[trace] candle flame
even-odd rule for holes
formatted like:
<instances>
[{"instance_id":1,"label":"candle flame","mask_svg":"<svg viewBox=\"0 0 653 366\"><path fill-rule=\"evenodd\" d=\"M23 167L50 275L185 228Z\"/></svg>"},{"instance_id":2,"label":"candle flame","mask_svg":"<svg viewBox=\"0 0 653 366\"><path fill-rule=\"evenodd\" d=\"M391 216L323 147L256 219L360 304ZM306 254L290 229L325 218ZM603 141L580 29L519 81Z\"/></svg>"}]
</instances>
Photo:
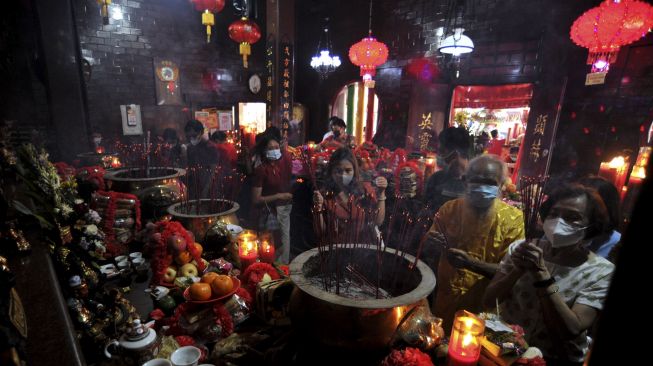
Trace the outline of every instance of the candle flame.
<instances>
[{"instance_id":1,"label":"candle flame","mask_svg":"<svg viewBox=\"0 0 653 366\"><path fill-rule=\"evenodd\" d=\"M474 342L474 338L470 333L466 333L463 335L462 346L462 347L466 348L467 347Z\"/></svg>"}]
</instances>

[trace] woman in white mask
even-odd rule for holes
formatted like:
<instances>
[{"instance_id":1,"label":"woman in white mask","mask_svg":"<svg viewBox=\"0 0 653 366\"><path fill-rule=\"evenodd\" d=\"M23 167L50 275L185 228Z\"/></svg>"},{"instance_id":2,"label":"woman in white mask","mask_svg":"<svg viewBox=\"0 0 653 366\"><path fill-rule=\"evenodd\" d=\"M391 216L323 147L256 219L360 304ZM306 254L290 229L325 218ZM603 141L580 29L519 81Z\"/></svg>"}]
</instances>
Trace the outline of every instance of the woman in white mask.
<instances>
[{"instance_id":1,"label":"woman in white mask","mask_svg":"<svg viewBox=\"0 0 653 366\"><path fill-rule=\"evenodd\" d=\"M381 176L375 178L371 184L367 182L361 182L357 162L351 150L347 148L340 148L333 153L326 168L324 183L322 189L314 192L314 204L316 209L321 211L325 206L325 197L330 201L325 207L331 211L327 215L335 218L340 221L353 219L355 221L339 230L338 235L356 237L362 239L375 240L374 227L382 224L385 218L385 190L387 186L387 179ZM360 235L348 232L352 230L362 231ZM368 212L373 212L374 217L366 217ZM359 222L364 219L367 222Z\"/></svg>"},{"instance_id":2,"label":"woman in white mask","mask_svg":"<svg viewBox=\"0 0 653 366\"><path fill-rule=\"evenodd\" d=\"M289 263L290 247L290 217L293 196L291 192L292 164L290 157L280 148L280 137L273 133L263 133L257 143L256 150L261 159L261 164L255 168L252 186L252 203L260 208L259 223L259 229L271 231L275 237L277 260L285 264Z\"/></svg>"},{"instance_id":3,"label":"woman in white mask","mask_svg":"<svg viewBox=\"0 0 653 366\"><path fill-rule=\"evenodd\" d=\"M592 253L587 247L586 241L602 231L609 221L606 208L596 191L579 185L568 185L552 193L540 210L543 221L544 238L527 241L514 242L500 264L499 270L486 290L484 301L487 306L494 306L496 299L501 302L501 317L509 323L520 325L524 328L528 344L542 349L548 364L582 364L588 351L587 331L597 318L605 299L614 267L609 261Z\"/></svg>"}]
</instances>

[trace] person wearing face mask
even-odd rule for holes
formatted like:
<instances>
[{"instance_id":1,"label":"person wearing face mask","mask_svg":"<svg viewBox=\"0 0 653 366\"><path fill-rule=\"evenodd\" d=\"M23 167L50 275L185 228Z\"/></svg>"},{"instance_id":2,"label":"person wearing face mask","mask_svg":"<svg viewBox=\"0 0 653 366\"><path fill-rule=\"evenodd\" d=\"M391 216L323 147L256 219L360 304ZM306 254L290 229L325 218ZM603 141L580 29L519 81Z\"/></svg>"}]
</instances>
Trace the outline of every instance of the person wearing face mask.
<instances>
[{"instance_id":1,"label":"person wearing face mask","mask_svg":"<svg viewBox=\"0 0 653 366\"><path fill-rule=\"evenodd\" d=\"M354 136L346 133L347 124L340 118L334 116L330 119L329 123L331 130L332 134L324 139L320 144L320 147L324 149L328 147L335 148L346 147L351 149L355 149L355 140Z\"/></svg>"},{"instance_id":2,"label":"person wearing face mask","mask_svg":"<svg viewBox=\"0 0 653 366\"><path fill-rule=\"evenodd\" d=\"M290 249L290 217L293 196L291 192L292 164L291 160L287 153L281 149L279 136L274 133L264 133L259 139L255 149L257 153L261 158L261 164L255 168L252 184L252 203L260 209L259 222L259 229L273 232L275 238L277 260L285 264L289 263Z\"/></svg>"},{"instance_id":3,"label":"person wearing face mask","mask_svg":"<svg viewBox=\"0 0 653 366\"><path fill-rule=\"evenodd\" d=\"M443 130L438 137L439 143L439 152L436 158L438 166L442 169L429 177L426 182L423 195L424 202L431 208L432 212L436 212L443 204L451 200L462 197L465 189L465 185L462 177L469 161L468 157L470 146L470 140L469 133L463 128L458 128L450 127Z\"/></svg>"},{"instance_id":4,"label":"person wearing face mask","mask_svg":"<svg viewBox=\"0 0 653 366\"><path fill-rule=\"evenodd\" d=\"M540 210L543 221L544 238L527 242L519 241L512 244L501 262L497 273L487 288L484 301L487 306L494 306L496 299L500 301L502 319L511 324L523 326L528 344L539 348L544 354L547 364L562 365L581 365L588 353L588 330L596 320L603 306L614 269L613 264L589 250L586 243L609 224L608 212L600 197L593 189L577 185L566 185L552 193L542 205Z\"/></svg>"},{"instance_id":5,"label":"person wearing face mask","mask_svg":"<svg viewBox=\"0 0 653 366\"><path fill-rule=\"evenodd\" d=\"M209 198L209 191L211 187L212 174L219 166L224 167L228 166L228 162L225 157L221 155L219 151L213 143L204 138L204 126L199 120L191 120L186 123L184 129L185 135L189 142L186 149L187 155L187 167L193 169L196 175L190 178L193 183L189 187L189 195L193 200L197 197L204 198ZM195 193L196 186L200 191ZM195 179L200 180L195 183Z\"/></svg>"},{"instance_id":6,"label":"person wearing face mask","mask_svg":"<svg viewBox=\"0 0 653 366\"><path fill-rule=\"evenodd\" d=\"M315 210L321 211L325 208L325 198L332 200L331 204L327 204L326 207L331 210L327 215L335 218L339 223L343 223L342 229L336 234L340 237L356 237L367 240L375 240L377 233L377 226L381 225L385 218L385 190L388 184L386 178L381 176L377 177L372 182L361 182L359 168L353 152L347 148L340 148L332 154L326 169L323 187L314 193L313 201ZM366 217L364 211L373 213L375 217ZM324 215L322 215L320 225L324 227ZM361 234L350 232L360 229ZM351 220L348 224L344 225L344 220ZM359 220L367 220L365 223Z\"/></svg>"},{"instance_id":7,"label":"person wearing face mask","mask_svg":"<svg viewBox=\"0 0 653 366\"><path fill-rule=\"evenodd\" d=\"M481 311L483 295L486 287L498 268L498 264L507 251L509 245L515 241L524 237L524 223L521 211L502 202L498 196L505 177L505 164L493 155L482 155L470 161L465 174L467 185L464 196L446 203L441 207L435 216L433 224L424 239L424 247L440 253L437 268L438 287L432 309L434 314L444 320L443 327L447 329L451 327L454 314L458 310L464 309L473 312Z\"/></svg>"}]
</instances>

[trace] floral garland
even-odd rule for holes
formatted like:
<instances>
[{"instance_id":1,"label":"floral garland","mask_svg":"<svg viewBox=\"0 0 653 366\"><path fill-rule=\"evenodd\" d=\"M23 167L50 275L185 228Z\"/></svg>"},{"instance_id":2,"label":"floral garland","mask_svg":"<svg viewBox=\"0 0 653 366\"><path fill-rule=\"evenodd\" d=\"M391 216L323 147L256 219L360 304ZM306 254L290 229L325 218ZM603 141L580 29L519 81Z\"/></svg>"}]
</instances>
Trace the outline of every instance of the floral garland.
<instances>
[{"instance_id":1,"label":"floral garland","mask_svg":"<svg viewBox=\"0 0 653 366\"><path fill-rule=\"evenodd\" d=\"M225 338L232 334L234 330L234 323L230 313L223 304L218 302L212 308L213 313L215 317L215 323L221 327L222 331L221 337Z\"/></svg>"},{"instance_id":2,"label":"floral garland","mask_svg":"<svg viewBox=\"0 0 653 366\"><path fill-rule=\"evenodd\" d=\"M395 187L395 193L400 196L400 180L401 170L407 167L414 171L417 176L417 195L421 194L423 186L423 173L414 161L408 161L399 165L395 171L394 177Z\"/></svg>"},{"instance_id":3,"label":"floral garland","mask_svg":"<svg viewBox=\"0 0 653 366\"><path fill-rule=\"evenodd\" d=\"M382 361L381 366L433 366L433 362L429 356L418 349L409 347L403 350L394 350Z\"/></svg>"},{"instance_id":4,"label":"floral garland","mask_svg":"<svg viewBox=\"0 0 653 366\"><path fill-rule=\"evenodd\" d=\"M261 282L266 274L270 277L271 280L275 280L281 277L276 269L271 265L267 263L260 262L249 265L243 274L242 273L241 279L244 287L245 287L252 297L256 297L256 287L259 282Z\"/></svg>"},{"instance_id":5,"label":"floral garland","mask_svg":"<svg viewBox=\"0 0 653 366\"><path fill-rule=\"evenodd\" d=\"M75 175L91 183L95 183L100 191L104 191L106 188L104 180L104 176L106 172L104 168L100 166L87 166L89 167L84 167L77 169Z\"/></svg>"},{"instance_id":6,"label":"floral garland","mask_svg":"<svg viewBox=\"0 0 653 366\"><path fill-rule=\"evenodd\" d=\"M107 206L104 211L103 215L102 230L105 234L106 252L109 256L114 256L126 253L128 250L127 245L117 242L114 229L117 206L117 200L119 199L134 200L135 228L132 232L132 236L130 240L134 238L134 233L140 231L141 225L141 221L140 202L136 196L131 194L109 191L97 191L96 195L109 198Z\"/></svg>"}]
</instances>

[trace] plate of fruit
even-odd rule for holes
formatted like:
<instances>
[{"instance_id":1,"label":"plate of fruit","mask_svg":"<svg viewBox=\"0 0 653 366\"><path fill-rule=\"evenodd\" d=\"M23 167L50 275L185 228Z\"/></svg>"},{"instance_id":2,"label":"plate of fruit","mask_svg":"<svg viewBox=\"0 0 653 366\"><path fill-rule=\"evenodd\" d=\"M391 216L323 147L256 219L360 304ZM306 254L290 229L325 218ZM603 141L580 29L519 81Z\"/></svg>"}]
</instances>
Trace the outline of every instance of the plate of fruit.
<instances>
[{"instance_id":1,"label":"plate of fruit","mask_svg":"<svg viewBox=\"0 0 653 366\"><path fill-rule=\"evenodd\" d=\"M185 300L191 303L203 304L207 303L211 303L227 299L235 293L240 286L240 280L237 278L212 272L208 272L202 276L200 281L189 286L183 293Z\"/></svg>"}]
</instances>

